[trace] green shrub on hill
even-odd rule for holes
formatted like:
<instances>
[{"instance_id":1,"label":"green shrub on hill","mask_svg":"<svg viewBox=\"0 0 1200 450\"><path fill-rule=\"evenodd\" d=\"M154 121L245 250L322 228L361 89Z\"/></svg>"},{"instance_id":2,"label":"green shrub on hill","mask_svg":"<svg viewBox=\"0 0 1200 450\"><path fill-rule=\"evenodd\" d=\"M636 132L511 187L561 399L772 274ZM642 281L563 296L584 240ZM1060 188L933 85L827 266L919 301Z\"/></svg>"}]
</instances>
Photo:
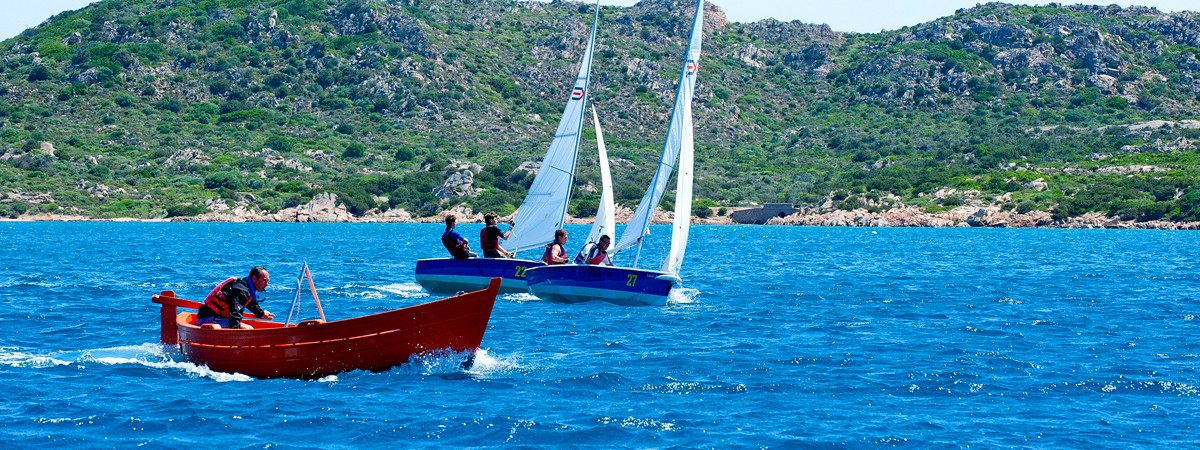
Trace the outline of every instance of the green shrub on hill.
<instances>
[{"instance_id":1,"label":"green shrub on hill","mask_svg":"<svg viewBox=\"0 0 1200 450\"><path fill-rule=\"evenodd\" d=\"M1 44L6 54L0 68L0 192L49 193L53 201L34 204L0 203L0 214L62 210L100 217L173 217L199 214L195 208L212 199L250 198L266 211L296 206L322 192L337 193L354 214L397 207L424 216L458 205L505 214L519 205L533 177L516 167L541 158L557 124L590 25L592 5L582 3L333 1L329 0L182 1L108 0L60 16ZM1186 31L1200 28L1193 15L1166 15L1149 9L1054 5L1034 8L990 2L926 24L875 34L843 34L796 22L731 23L708 31L694 109L697 150L695 215L744 202L776 202L876 209L904 204L939 210L978 202L1020 211L1050 211L1057 219L1095 212L1135 220L1198 220L1198 130L1183 126L1200 110L1200 48ZM635 205L647 186L662 144L689 12L657 1L626 8L604 7L589 97L605 123L618 204ZM442 200L435 196L450 160L479 164L473 188L479 194ZM597 184L593 137L588 125L578 167L580 185ZM594 215L597 196L577 191L571 215ZM1128 127L1152 120L1175 122L1160 128ZM122 195L91 196L97 184ZM1024 187L1039 178L1049 187L1041 191ZM934 194L950 189L958 193L936 202Z\"/></svg>"}]
</instances>

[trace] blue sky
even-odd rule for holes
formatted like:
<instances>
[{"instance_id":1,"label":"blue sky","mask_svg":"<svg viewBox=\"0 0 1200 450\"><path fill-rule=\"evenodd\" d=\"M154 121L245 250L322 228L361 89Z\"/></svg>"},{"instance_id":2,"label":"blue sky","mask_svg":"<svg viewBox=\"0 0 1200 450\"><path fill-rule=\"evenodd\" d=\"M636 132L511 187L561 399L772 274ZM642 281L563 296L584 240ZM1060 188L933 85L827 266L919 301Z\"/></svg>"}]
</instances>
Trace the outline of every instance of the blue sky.
<instances>
[{"instance_id":1,"label":"blue sky","mask_svg":"<svg viewBox=\"0 0 1200 450\"><path fill-rule=\"evenodd\" d=\"M770 17L785 21L798 20L808 23L827 23L836 31L874 32L896 29L950 15L957 9L971 7L986 0L781 0L714 0L715 4L725 11L729 19L736 22L750 22ZM95 0L6 0L0 19L0 40L11 38L26 29L37 25L59 12L80 9ZM1124 6L1137 5L1152 6L1164 11L1200 11L1200 3L1196 0L1090 1L1068 1L1060 3L1115 4ZM638 0L601 0L601 4L626 6L635 4ZM1026 2L1014 1L1010 3L1043 4L1048 2Z\"/></svg>"}]
</instances>

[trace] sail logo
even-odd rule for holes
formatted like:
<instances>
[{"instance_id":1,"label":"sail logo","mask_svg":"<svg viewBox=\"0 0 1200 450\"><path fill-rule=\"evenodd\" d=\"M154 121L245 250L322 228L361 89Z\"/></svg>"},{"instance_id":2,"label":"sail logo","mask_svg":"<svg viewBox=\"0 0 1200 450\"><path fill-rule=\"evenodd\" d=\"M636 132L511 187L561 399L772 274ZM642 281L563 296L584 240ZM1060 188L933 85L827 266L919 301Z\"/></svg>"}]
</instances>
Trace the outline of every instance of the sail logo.
<instances>
[{"instance_id":1,"label":"sail logo","mask_svg":"<svg viewBox=\"0 0 1200 450\"><path fill-rule=\"evenodd\" d=\"M578 87L577 85L574 89L571 95L571 100L579 100L583 98L585 91L583 87Z\"/></svg>"},{"instance_id":2,"label":"sail logo","mask_svg":"<svg viewBox=\"0 0 1200 450\"><path fill-rule=\"evenodd\" d=\"M690 60L686 63L685 68L687 75L692 75L698 73L698 62L694 60Z\"/></svg>"}]
</instances>

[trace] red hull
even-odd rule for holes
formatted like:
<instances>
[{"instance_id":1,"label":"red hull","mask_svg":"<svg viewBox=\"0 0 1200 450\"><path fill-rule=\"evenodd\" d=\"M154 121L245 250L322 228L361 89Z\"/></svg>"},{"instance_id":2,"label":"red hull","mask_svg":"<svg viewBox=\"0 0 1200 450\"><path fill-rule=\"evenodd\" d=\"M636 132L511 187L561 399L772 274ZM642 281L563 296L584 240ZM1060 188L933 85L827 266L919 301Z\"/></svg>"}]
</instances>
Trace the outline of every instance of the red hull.
<instances>
[{"instance_id":1,"label":"red hull","mask_svg":"<svg viewBox=\"0 0 1200 450\"><path fill-rule=\"evenodd\" d=\"M178 345L189 361L220 372L239 373L261 378L313 378L353 370L382 370L405 363L411 356L438 350L475 352L479 347L488 323L500 282L497 277L486 289L387 312L331 322L288 326L275 322L247 320L256 329L242 330L201 328L188 323L191 313L175 313L176 306L195 307L197 303L175 298L170 291L154 296L154 301L162 304L163 343Z\"/></svg>"}]
</instances>

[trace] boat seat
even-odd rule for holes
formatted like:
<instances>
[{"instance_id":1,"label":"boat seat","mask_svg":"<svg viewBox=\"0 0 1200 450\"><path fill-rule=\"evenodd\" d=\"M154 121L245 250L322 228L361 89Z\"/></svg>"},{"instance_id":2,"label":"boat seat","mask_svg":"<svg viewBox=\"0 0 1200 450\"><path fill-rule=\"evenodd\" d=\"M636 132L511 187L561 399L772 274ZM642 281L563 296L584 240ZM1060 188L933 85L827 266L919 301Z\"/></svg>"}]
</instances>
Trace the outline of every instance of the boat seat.
<instances>
[{"instance_id":1,"label":"boat seat","mask_svg":"<svg viewBox=\"0 0 1200 450\"><path fill-rule=\"evenodd\" d=\"M325 320L319 319L310 319L308 320L304 320L298 323L297 326L308 326L320 324L325 323Z\"/></svg>"},{"instance_id":2,"label":"boat seat","mask_svg":"<svg viewBox=\"0 0 1200 450\"><path fill-rule=\"evenodd\" d=\"M203 329L222 329L222 326L219 324L211 323L207 323L200 326Z\"/></svg>"}]
</instances>

